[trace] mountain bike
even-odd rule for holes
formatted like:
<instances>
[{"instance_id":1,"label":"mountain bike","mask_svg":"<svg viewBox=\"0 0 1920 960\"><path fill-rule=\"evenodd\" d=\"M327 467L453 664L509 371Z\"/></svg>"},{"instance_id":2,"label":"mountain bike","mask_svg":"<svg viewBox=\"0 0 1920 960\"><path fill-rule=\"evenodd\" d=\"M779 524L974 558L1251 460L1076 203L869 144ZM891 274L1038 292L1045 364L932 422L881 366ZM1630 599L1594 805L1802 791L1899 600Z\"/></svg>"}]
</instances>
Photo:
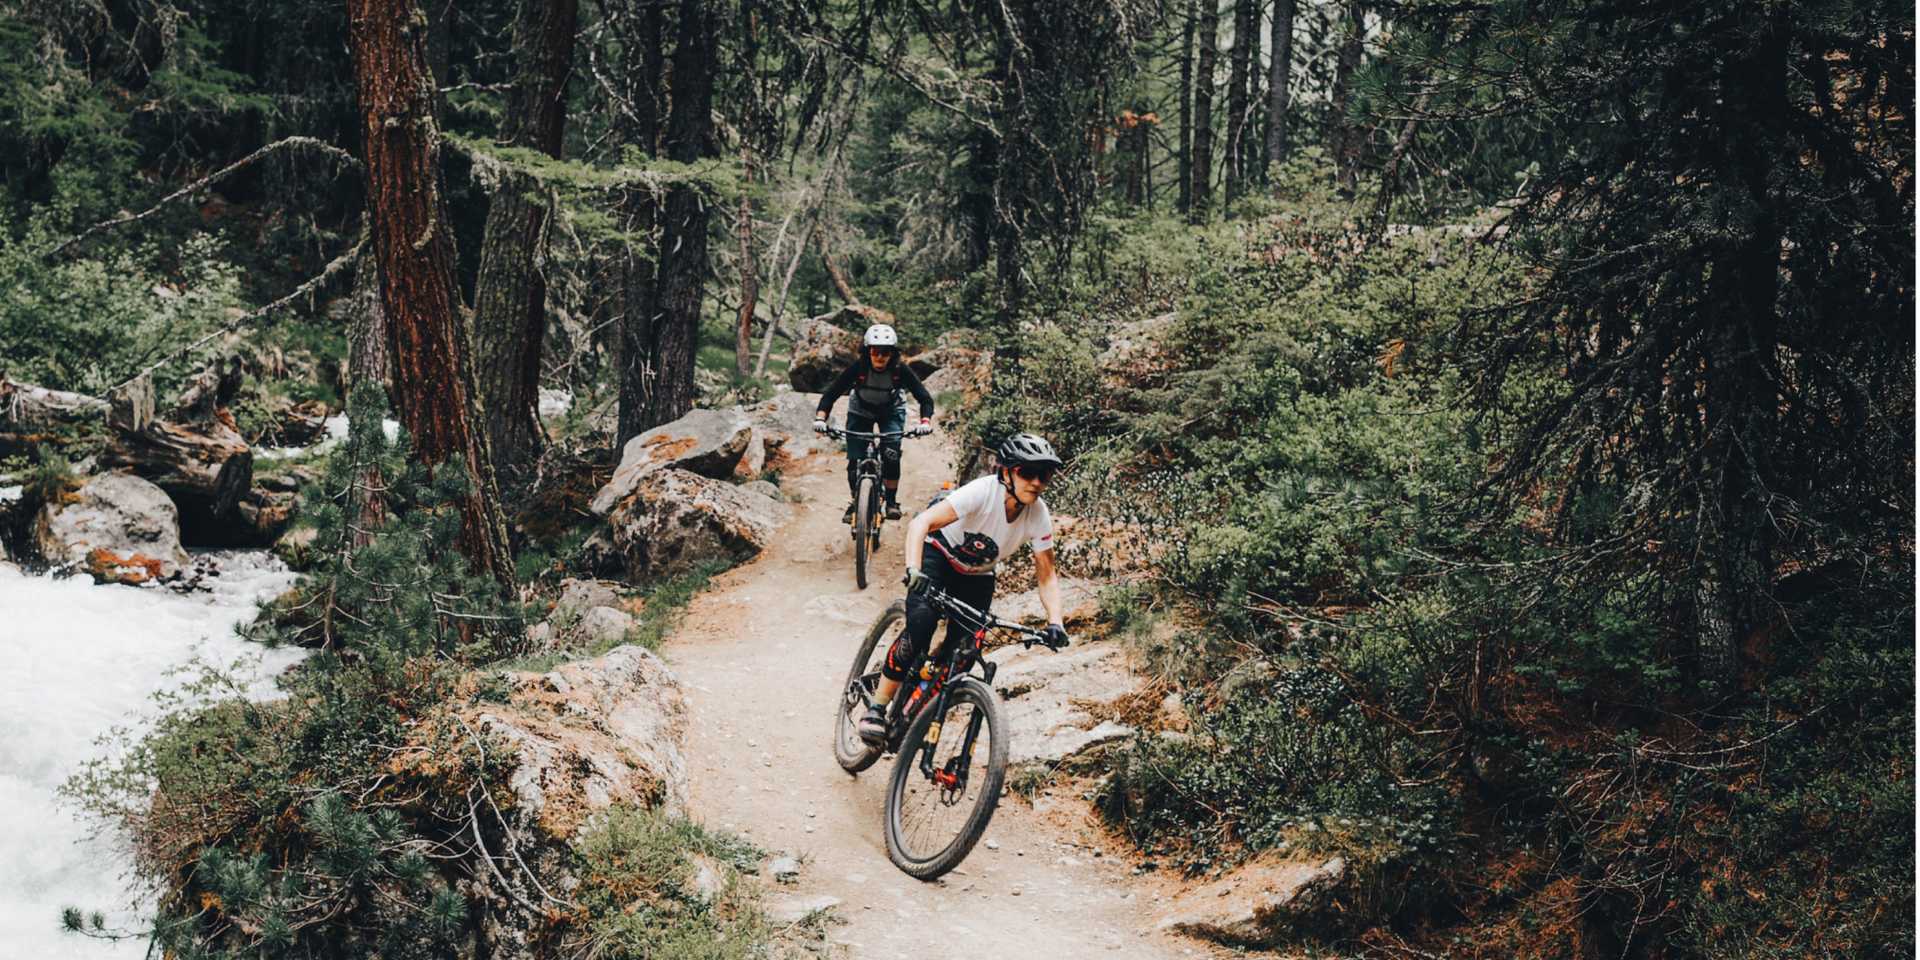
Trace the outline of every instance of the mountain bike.
<instances>
[{"instance_id":1,"label":"mountain bike","mask_svg":"<svg viewBox=\"0 0 1920 960\"><path fill-rule=\"evenodd\" d=\"M935 647L888 706L888 734L884 746L865 743L854 729L881 677L880 667L894 639L905 629L905 600L895 600L864 635L836 707L834 754L841 767L856 776L890 752L897 756L885 799L885 837L890 860L904 872L920 880L933 880L959 865L982 836L996 808L1004 783L1010 734L991 684L998 665L983 658L986 639L995 630L1016 634L1024 646L1048 645L1044 633L997 617L959 601L931 585L926 595L945 618L970 630L970 642L946 643L944 626L935 628Z\"/></svg>"},{"instance_id":2,"label":"mountain bike","mask_svg":"<svg viewBox=\"0 0 1920 960\"><path fill-rule=\"evenodd\" d=\"M857 438L871 441L864 457L856 464L855 514L852 534L855 544L856 583L860 590L868 585L867 566L870 553L879 549L884 518L881 455L882 442L889 438L919 436L907 431L887 431L859 432L828 426L826 433L837 439Z\"/></svg>"}]
</instances>

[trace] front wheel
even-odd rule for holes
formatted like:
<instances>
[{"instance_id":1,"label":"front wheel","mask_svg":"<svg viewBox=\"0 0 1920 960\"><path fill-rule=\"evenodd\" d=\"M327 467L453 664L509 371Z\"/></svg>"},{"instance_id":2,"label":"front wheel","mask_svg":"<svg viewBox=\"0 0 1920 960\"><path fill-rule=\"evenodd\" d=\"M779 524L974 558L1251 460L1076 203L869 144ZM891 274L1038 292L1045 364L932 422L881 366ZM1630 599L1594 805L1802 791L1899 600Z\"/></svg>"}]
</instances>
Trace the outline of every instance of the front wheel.
<instances>
[{"instance_id":1,"label":"front wheel","mask_svg":"<svg viewBox=\"0 0 1920 960\"><path fill-rule=\"evenodd\" d=\"M961 678L951 687L943 715L932 709L923 710L909 728L897 758L885 804L886 840L890 860L902 871L920 880L933 880L957 866L980 839L993 816L1003 786L1008 748L999 702L989 687L974 678Z\"/></svg>"},{"instance_id":2,"label":"front wheel","mask_svg":"<svg viewBox=\"0 0 1920 960\"><path fill-rule=\"evenodd\" d=\"M873 765L883 755L883 747L867 744L854 729L881 677L881 666L895 639L906 629L904 600L895 600L877 619L862 639L836 704L834 735L834 751L836 760L842 768L851 774L858 774Z\"/></svg>"},{"instance_id":3,"label":"front wheel","mask_svg":"<svg viewBox=\"0 0 1920 960\"><path fill-rule=\"evenodd\" d=\"M874 496L873 490L874 482L870 476L860 480L856 495L855 528L854 532L855 548L856 582L859 589L865 589L868 584L867 569L869 551L872 544L871 533L874 520L873 502Z\"/></svg>"}]
</instances>

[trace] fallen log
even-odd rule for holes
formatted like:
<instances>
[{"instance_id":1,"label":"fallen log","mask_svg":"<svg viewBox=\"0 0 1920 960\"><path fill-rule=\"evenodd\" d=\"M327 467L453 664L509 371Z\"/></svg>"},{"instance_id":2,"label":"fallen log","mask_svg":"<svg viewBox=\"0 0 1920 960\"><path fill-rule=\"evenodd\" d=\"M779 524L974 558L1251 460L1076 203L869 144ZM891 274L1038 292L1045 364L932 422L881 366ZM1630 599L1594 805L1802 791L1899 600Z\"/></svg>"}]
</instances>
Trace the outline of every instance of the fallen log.
<instances>
[{"instance_id":1,"label":"fallen log","mask_svg":"<svg viewBox=\"0 0 1920 960\"><path fill-rule=\"evenodd\" d=\"M108 421L115 429L99 461L104 469L125 469L163 489L180 510L182 541L190 545L228 546L234 538L230 527L247 524L236 509L252 490L253 453L224 407L201 419L183 423L152 418L150 394L139 390L116 391ZM175 415L189 412L200 404L190 403L176 408Z\"/></svg>"},{"instance_id":2,"label":"fallen log","mask_svg":"<svg viewBox=\"0 0 1920 960\"><path fill-rule=\"evenodd\" d=\"M57 442L77 431L97 426L108 412L108 403L87 395L15 382L0 373L0 457L32 452L42 444Z\"/></svg>"}]
</instances>

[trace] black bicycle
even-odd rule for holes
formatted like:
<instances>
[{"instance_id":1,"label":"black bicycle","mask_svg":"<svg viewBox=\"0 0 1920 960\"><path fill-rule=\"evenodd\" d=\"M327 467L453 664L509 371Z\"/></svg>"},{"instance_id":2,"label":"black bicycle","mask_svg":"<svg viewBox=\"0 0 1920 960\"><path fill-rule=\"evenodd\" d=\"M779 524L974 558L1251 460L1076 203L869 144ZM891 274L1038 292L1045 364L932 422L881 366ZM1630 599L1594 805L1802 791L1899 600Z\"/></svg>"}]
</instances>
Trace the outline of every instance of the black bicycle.
<instances>
[{"instance_id":1,"label":"black bicycle","mask_svg":"<svg viewBox=\"0 0 1920 960\"><path fill-rule=\"evenodd\" d=\"M919 435L909 431L889 431L859 432L828 426L826 433L837 439L857 438L872 441L867 448L867 454L857 463L854 500L855 512L852 534L855 544L856 583L860 590L868 585L867 569L869 554L879 549L884 516L881 460L883 441L892 438L914 437Z\"/></svg>"},{"instance_id":2,"label":"black bicycle","mask_svg":"<svg viewBox=\"0 0 1920 960\"><path fill-rule=\"evenodd\" d=\"M856 723L869 707L886 653L905 626L905 600L895 600L864 635L836 709L834 753L841 767L856 776L889 752L898 755L885 799L885 838L890 859L902 871L921 880L933 880L959 865L982 836L996 808L1004 783L1009 748L1000 703L991 686L998 665L983 658L987 636L996 630L1019 634L1023 646L1048 645L1044 633L976 609L929 585L927 596L945 618L970 630L970 643L944 643L944 626L935 628L938 647L928 654L916 675L892 700L887 712L888 734L884 745L867 744L856 732Z\"/></svg>"}]
</instances>

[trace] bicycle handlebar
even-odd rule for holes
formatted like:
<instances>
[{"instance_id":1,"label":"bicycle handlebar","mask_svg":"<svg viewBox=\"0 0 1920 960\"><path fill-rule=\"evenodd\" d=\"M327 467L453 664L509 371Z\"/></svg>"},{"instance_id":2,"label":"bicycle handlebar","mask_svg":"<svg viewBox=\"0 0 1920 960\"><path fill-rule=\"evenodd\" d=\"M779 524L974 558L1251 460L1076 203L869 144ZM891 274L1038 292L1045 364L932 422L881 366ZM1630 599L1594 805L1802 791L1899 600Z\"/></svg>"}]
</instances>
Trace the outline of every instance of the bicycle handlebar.
<instances>
[{"instance_id":1,"label":"bicycle handlebar","mask_svg":"<svg viewBox=\"0 0 1920 960\"><path fill-rule=\"evenodd\" d=\"M929 584L925 589L930 600L945 608L951 613L957 613L971 621L976 630L1004 630L1022 635L1023 646L1042 645L1056 651L1061 648L1046 641L1046 632L997 617L986 611L979 610L953 597L936 586Z\"/></svg>"},{"instance_id":2,"label":"bicycle handlebar","mask_svg":"<svg viewBox=\"0 0 1920 960\"><path fill-rule=\"evenodd\" d=\"M881 440L891 438L916 438L923 435L916 432L904 430L898 431L850 431L828 424L826 431L827 435L840 439L849 439L856 438L860 439Z\"/></svg>"}]
</instances>

